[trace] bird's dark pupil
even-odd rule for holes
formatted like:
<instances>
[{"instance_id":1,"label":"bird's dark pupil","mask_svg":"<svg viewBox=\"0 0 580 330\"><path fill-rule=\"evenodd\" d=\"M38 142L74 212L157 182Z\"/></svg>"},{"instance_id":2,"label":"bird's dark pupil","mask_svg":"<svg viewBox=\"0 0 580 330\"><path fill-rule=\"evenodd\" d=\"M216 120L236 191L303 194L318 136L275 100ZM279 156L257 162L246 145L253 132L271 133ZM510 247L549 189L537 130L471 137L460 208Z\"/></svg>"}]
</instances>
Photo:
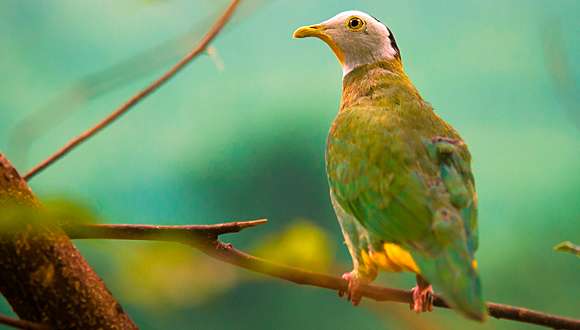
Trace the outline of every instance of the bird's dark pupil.
<instances>
[{"instance_id":1,"label":"bird's dark pupil","mask_svg":"<svg viewBox=\"0 0 580 330\"><path fill-rule=\"evenodd\" d=\"M355 19L351 20L351 25L354 29L355 28L359 25L359 21L358 19Z\"/></svg>"}]
</instances>

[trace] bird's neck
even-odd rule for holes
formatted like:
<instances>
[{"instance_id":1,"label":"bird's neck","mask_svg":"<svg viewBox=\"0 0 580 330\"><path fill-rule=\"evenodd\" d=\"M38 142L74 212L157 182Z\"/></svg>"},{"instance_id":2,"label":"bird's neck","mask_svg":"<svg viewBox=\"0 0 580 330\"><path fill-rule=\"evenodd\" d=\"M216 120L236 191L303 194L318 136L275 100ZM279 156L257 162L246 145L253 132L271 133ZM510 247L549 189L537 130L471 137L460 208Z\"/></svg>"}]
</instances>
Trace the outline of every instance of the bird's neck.
<instances>
[{"instance_id":1,"label":"bird's neck","mask_svg":"<svg viewBox=\"0 0 580 330\"><path fill-rule=\"evenodd\" d=\"M390 42L383 42L381 46L362 41L361 47L349 48L343 48L341 49L343 76L344 77L354 70L360 67L386 61L401 64L400 57L397 49L392 46L394 39Z\"/></svg>"},{"instance_id":2,"label":"bird's neck","mask_svg":"<svg viewBox=\"0 0 580 330\"><path fill-rule=\"evenodd\" d=\"M423 101L419 94L403 71L402 64L399 58L390 58L381 61L356 67L343 77L343 91L341 105L341 111L352 106L360 105L364 105L372 101L380 101L378 99L387 95L392 99L413 97Z\"/></svg>"}]
</instances>

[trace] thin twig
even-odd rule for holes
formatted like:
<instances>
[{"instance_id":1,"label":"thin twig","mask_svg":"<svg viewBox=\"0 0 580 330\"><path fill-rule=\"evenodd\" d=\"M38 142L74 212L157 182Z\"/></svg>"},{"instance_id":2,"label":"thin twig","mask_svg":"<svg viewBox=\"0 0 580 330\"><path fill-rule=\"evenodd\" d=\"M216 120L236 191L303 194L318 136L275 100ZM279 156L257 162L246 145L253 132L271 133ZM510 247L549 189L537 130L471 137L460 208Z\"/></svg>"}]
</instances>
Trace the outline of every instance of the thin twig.
<instances>
[{"instance_id":1,"label":"thin twig","mask_svg":"<svg viewBox=\"0 0 580 330\"><path fill-rule=\"evenodd\" d=\"M297 284L314 286L344 292L349 288L346 280L331 276L298 269L258 258L244 253L218 240L219 234L238 232L245 228L252 227L266 222L265 220L225 224L201 226L159 226L137 225L97 225L79 224L62 226L71 239L113 239L152 240L184 243L194 247L213 258L229 264L289 281ZM529 310L522 308L492 303L487 303L489 315L498 319L506 319L543 326L555 329L580 329L580 320L559 317ZM384 301L410 303L414 300L411 291L368 285L362 285L362 296L378 301ZM439 295L434 295L434 307L449 308Z\"/></svg>"},{"instance_id":2,"label":"thin twig","mask_svg":"<svg viewBox=\"0 0 580 330\"><path fill-rule=\"evenodd\" d=\"M53 328L48 325L21 320L3 315L0 315L0 324L2 324L13 328L27 330L50 330Z\"/></svg>"},{"instance_id":3,"label":"thin twig","mask_svg":"<svg viewBox=\"0 0 580 330\"><path fill-rule=\"evenodd\" d=\"M208 45L225 25L233 13L235 9L241 0L233 0L229 6L219 19L214 24L196 48L182 60L153 83L135 95L119 108L100 122L77 137L68 142L65 146L49 157L21 177L27 181L35 175L65 155L75 147L94 135L125 113L136 104L150 94L173 76L198 55L202 53Z\"/></svg>"}]
</instances>

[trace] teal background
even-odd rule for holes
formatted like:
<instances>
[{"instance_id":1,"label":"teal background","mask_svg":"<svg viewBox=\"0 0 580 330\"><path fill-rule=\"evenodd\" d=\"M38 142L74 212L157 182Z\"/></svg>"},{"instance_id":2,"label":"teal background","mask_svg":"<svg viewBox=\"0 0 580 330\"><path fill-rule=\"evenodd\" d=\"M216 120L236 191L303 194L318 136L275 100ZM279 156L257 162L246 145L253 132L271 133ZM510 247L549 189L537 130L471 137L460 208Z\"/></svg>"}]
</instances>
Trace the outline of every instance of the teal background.
<instances>
[{"instance_id":1,"label":"teal background","mask_svg":"<svg viewBox=\"0 0 580 330\"><path fill-rule=\"evenodd\" d=\"M202 56L122 118L29 182L40 200L66 202L80 207L101 223L207 224L268 218L268 224L222 238L243 251L266 251L295 226L315 232L313 241L325 245L307 244L301 260L303 267L338 276L353 267L330 204L324 168L325 137L340 103L342 71L328 46L316 39L292 40L292 33L300 26L319 23L344 10L359 9L376 17L391 28L401 51L405 71L424 98L431 102L437 113L460 132L472 151L480 213L480 249L477 256L486 301L518 306L580 319L580 259L551 249L563 240L580 243L580 130L578 93L580 66L580 2L574 0L548 1L360 1L247 0L237 18L212 44L226 68L220 70L210 56ZM62 115L64 100L47 115L34 115L37 110L81 78L136 55L195 26L200 37L227 4L226 0L106 1L22 1L0 0L0 149L22 174L112 111L177 61L167 61L152 73L78 107L71 115ZM528 329L534 326L493 319L482 325L470 322L454 312L438 309L427 315L414 316L404 304L376 303L365 299L357 309L328 290L300 286L225 265L180 246L142 242L76 241L78 247L141 329L383 329ZM35 132L53 120L58 124L33 141L28 152L13 142L26 118L33 118L25 128ZM411 289L415 276L382 274L376 284ZM5 301L0 302L0 313L13 315ZM563 70L551 75L549 68L553 63ZM291 243L284 250L292 256Z\"/></svg>"}]
</instances>

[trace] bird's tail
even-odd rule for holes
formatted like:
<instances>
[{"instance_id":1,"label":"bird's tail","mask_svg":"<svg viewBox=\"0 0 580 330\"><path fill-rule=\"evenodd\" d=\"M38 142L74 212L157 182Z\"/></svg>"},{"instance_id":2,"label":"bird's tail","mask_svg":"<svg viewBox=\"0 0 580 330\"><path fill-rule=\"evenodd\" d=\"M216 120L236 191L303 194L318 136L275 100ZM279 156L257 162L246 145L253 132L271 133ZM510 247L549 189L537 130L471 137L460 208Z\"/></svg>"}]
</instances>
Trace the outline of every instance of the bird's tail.
<instances>
[{"instance_id":1,"label":"bird's tail","mask_svg":"<svg viewBox=\"0 0 580 330\"><path fill-rule=\"evenodd\" d=\"M443 248L440 255L436 258L431 257L420 253L412 253L413 258L420 270L423 277L434 287L435 291L441 293L445 302L468 318L483 322L486 318L487 314L486 306L482 297L479 277L475 269L476 264L466 250L454 244L450 244Z\"/></svg>"}]
</instances>

